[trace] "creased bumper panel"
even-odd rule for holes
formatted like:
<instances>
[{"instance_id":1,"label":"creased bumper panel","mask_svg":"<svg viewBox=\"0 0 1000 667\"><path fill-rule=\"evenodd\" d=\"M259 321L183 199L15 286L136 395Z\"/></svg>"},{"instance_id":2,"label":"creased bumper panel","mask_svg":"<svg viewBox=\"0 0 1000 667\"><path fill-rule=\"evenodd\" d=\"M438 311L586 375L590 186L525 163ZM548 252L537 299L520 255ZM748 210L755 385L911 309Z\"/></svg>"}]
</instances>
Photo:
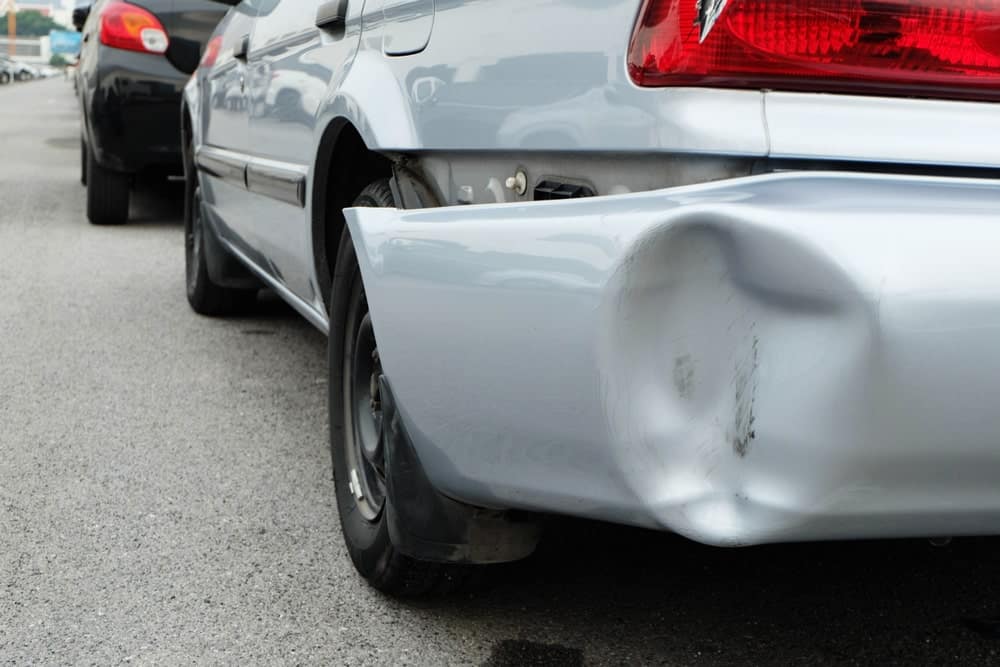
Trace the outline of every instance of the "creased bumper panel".
<instances>
[{"instance_id":1,"label":"creased bumper panel","mask_svg":"<svg viewBox=\"0 0 1000 667\"><path fill-rule=\"evenodd\" d=\"M647 193L564 202L403 211L350 208L348 219L359 255L383 361L411 434L433 480L448 493L479 503L559 512L671 529L702 541L723 544L847 537L1000 533L1000 261L1000 186L972 180L813 173L763 176Z\"/></svg>"}]
</instances>

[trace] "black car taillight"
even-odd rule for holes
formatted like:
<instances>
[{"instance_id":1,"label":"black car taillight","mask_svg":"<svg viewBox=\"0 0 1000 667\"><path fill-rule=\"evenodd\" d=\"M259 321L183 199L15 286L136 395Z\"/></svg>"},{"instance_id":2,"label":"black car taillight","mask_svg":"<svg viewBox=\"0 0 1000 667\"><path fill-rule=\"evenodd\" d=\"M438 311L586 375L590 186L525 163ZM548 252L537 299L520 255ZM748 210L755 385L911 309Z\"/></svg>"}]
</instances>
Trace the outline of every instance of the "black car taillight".
<instances>
[{"instance_id":1,"label":"black car taillight","mask_svg":"<svg viewBox=\"0 0 1000 667\"><path fill-rule=\"evenodd\" d=\"M169 40L163 26L157 17L144 8L120 0L116 0L106 5L100 16L100 43L114 48L158 54L165 53L169 45Z\"/></svg>"}]
</instances>

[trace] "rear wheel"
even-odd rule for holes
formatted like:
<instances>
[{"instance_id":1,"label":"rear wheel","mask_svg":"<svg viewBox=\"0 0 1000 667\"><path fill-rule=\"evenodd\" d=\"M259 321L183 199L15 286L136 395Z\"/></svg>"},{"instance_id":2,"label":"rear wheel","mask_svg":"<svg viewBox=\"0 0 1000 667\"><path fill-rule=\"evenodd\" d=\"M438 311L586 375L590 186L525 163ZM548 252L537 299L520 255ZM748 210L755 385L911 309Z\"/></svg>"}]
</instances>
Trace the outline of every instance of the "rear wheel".
<instances>
[{"instance_id":1,"label":"rear wheel","mask_svg":"<svg viewBox=\"0 0 1000 667\"><path fill-rule=\"evenodd\" d=\"M4 71L0 73L0 84L9 84L11 81L11 76L9 72Z\"/></svg>"},{"instance_id":2,"label":"rear wheel","mask_svg":"<svg viewBox=\"0 0 1000 667\"><path fill-rule=\"evenodd\" d=\"M342 233L332 285L328 357L329 371L329 407L332 458L338 511L347 548L356 569L378 590L392 595L409 596L451 591L465 584L476 567L418 561L399 552L390 539L386 517L387 486L380 389L381 363L360 271L349 232L346 227ZM388 181L383 179L370 184L353 203L359 207L395 207Z\"/></svg>"},{"instance_id":3,"label":"rear wheel","mask_svg":"<svg viewBox=\"0 0 1000 667\"><path fill-rule=\"evenodd\" d=\"M85 173L87 192L87 215L91 223L97 225L113 225L125 223L128 216L130 192L129 175L108 169L96 162L93 151L85 150L86 162Z\"/></svg>"},{"instance_id":4,"label":"rear wheel","mask_svg":"<svg viewBox=\"0 0 1000 667\"><path fill-rule=\"evenodd\" d=\"M87 186L87 159L88 161L86 144L81 135L81 173L80 180L82 185Z\"/></svg>"},{"instance_id":5,"label":"rear wheel","mask_svg":"<svg viewBox=\"0 0 1000 667\"><path fill-rule=\"evenodd\" d=\"M200 187L197 173L194 165L189 163L186 170L185 191L185 249L186 291L189 304L195 312L208 316L220 316L248 310L256 300L257 289L250 289L223 287L213 282L209 273L205 249L206 234L212 233L206 227Z\"/></svg>"}]
</instances>

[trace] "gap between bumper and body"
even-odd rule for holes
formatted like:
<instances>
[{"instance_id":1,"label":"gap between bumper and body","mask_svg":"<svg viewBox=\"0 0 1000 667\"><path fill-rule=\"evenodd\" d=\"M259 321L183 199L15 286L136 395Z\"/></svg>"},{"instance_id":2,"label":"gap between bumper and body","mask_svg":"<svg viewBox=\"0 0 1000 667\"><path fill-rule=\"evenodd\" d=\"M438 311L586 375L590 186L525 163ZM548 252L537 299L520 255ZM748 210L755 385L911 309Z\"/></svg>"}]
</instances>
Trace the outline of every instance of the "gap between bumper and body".
<instances>
[{"instance_id":1,"label":"gap between bumper and body","mask_svg":"<svg viewBox=\"0 0 1000 667\"><path fill-rule=\"evenodd\" d=\"M643 193L558 202L441 208L424 210L349 209L345 212L358 253L385 373L392 382L401 415L431 481L443 492L476 505L569 514L672 530L706 543L736 545L789 540L1000 533L1000 260L1000 184L980 180L828 173L787 173Z\"/></svg>"}]
</instances>

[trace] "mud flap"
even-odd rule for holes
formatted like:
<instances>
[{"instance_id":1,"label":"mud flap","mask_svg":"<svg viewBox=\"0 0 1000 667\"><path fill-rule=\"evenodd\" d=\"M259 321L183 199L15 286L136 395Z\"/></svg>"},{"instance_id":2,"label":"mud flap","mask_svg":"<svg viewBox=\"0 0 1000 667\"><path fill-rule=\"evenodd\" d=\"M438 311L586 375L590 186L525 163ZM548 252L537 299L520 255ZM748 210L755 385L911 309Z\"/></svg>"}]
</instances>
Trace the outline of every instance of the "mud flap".
<instances>
[{"instance_id":1,"label":"mud flap","mask_svg":"<svg viewBox=\"0 0 1000 667\"><path fill-rule=\"evenodd\" d=\"M390 539L397 549L408 556L425 561L477 564L509 562L528 557L534 550L540 536L540 524L530 515L473 507L447 497L437 491L427 477L399 416L387 378L382 375L380 383L384 421L383 435L386 455L387 498L386 509Z\"/></svg>"},{"instance_id":2,"label":"mud flap","mask_svg":"<svg viewBox=\"0 0 1000 667\"><path fill-rule=\"evenodd\" d=\"M212 282L221 287L241 289L250 289L260 287L261 283L259 279L251 273L249 269L226 249L219 239L213 215L203 203L202 207L203 233L203 246L202 251L205 258L207 271Z\"/></svg>"}]
</instances>

